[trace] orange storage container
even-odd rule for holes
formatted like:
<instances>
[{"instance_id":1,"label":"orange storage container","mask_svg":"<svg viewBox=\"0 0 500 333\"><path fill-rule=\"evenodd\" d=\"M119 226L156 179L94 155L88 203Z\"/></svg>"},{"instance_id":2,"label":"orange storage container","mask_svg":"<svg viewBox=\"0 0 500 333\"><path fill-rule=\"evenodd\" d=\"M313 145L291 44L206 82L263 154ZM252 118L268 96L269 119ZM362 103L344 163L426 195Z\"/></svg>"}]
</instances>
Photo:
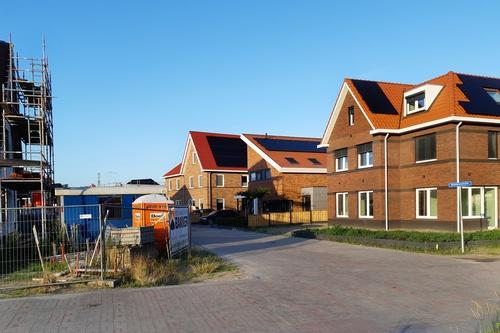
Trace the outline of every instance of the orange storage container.
<instances>
[{"instance_id":1,"label":"orange storage container","mask_svg":"<svg viewBox=\"0 0 500 333\"><path fill-rule=\"evenodd\" d=\"M165 196L157 194L151 194L149 195L145 195L138 198L132 203L132 223L133 227L154 226L154 236L156 245L159 250L167 250L167 242L169 234L169 227L170 209L174 202L168 200Z\"/></svg>"}]
</instances>

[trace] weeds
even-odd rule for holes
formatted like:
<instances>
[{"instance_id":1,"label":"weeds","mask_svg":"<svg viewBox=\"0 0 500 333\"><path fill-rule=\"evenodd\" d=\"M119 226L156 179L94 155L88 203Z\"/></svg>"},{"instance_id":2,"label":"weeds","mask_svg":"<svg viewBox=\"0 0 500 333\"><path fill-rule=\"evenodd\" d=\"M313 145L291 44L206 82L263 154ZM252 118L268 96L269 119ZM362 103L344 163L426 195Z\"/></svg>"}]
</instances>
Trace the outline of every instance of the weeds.
<instances>
[{"instance_id":1,"label":"weeds","mask_svg":"<svg viewBox=\"0 0 500 333\"><path fill-rule=\"evenodd\" d=\"M475 318L478 322L478 333L500 333L500 298L497 293L497 301L494 303L486 303L482 304L477 302L473 302L473 306L472 311Z\"/></svg>"}]
</instances>

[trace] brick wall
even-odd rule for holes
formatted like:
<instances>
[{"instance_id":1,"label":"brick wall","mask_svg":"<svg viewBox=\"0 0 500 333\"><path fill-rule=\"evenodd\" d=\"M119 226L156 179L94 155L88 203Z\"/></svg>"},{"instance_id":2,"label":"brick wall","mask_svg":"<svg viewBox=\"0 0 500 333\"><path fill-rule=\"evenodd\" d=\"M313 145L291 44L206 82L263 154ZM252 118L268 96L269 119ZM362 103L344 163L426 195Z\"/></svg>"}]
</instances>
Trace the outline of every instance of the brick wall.
<instances>
[{"instance_id":1,"label":"brick wall","mask_svg":"<svg viewBox=\"0 0 500 333\"><path fill-rule=\"evenodd\" d=\"M455 136L456 124L449 124L400 135L391 135L388 140L388 180L389 224L390 228L430 229L437 230L456 230L457 213L456 209L457 195L456 189L448 189L447 184L456 180L456 157ZM384 136L380 135L373 136L369 133L371 127L352 97L348 93L330 138L328 154L328 186L329 218L331 222L348 224L366 227L381 228L385 226L384 147ZM489 130L500 131L500 127L472 125L464 124L460 129L460 180L471 180L475 186L500 186L500 161L487 159L487 134ZM437 187L437 219L428 219L416 218L416 189ZM436 160L423 163L415 163L415 138L419 136L436 133ZM358 191L374 190L374 219L362 219L358 217ZM356 145L373 141L373 167L365 169L357 169L357 156ZM336 218L336 192L349 192L348 204L349 218ZM348 147L348 160L349 170L345 172L334 172L335 163L334 150ZM485 222L478 219L465 219L465 229L477 229L485 227ZM347 109L350 105L355 107L355 126L348 126ZM500 202L497 194L497 208Z\"/></svg>"}]
</instances>

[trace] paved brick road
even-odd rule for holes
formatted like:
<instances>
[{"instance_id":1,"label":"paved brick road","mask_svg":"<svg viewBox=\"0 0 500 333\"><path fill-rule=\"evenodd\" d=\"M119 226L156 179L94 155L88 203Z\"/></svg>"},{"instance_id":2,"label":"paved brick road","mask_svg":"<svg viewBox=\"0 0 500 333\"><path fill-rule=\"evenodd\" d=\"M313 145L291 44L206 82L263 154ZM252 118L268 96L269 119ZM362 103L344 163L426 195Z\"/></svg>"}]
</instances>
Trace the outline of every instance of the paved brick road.
<instances>
[{"instance_id":1,"label":"paved brick road","mask_svg":"<svg viewBox=\"0 0 500 333\"><path fill-rule=\"evenodd\" d=\"M237 231L199 227L194 230L193 237L194 241L220 254L230 257L240 264L247 277L240 280L202 283L190 285L145 289L122 289L101 291L78 295L61 295L0 301L0 332L229 332L471 332L475 325L470 308L473 300L486 300L494 297L494 292L499 290L500 262L484 263L446 257L423 255L387 250Z\"/></svg>"}]
</instances>

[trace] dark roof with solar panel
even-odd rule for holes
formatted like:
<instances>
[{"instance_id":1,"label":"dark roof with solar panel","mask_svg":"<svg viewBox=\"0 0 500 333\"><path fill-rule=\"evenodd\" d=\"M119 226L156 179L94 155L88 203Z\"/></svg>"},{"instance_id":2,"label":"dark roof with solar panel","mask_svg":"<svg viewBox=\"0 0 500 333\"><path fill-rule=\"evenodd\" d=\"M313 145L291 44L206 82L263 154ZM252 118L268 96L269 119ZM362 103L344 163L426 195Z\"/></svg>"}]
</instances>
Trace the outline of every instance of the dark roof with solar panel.
<instances>
[{"instance_id":1,"label":"dark roof with solar panel","mask_svg":"<svg viewBox=\"0 0 500 333\"><path fill-rule=\"evenodd\" d=\"M220 167L230 167L247 168L247 145L239 138L233 138L213 136L207 136L207 141L216 163Z\"/></svg>"},{"instance_id":2,"label":"dark roof with solar panel","mask_svg":"<svg viewBox=\"0 0 500 333\"><path fill-rule=\"evenodd\" d=\"M320 141L307 141L291 140L283 139L261 138L255 138L256 141L266 149L270 151L302 152L325 153L327 148L320 148L316 147L320 144Z\"/></svg>"},{"instance_id":3,"label":"dark roof with solar panel","mask_svg":"<svg viewBox=\"0 0 500 333\"><path fill-rule=\"evenodd\" d=\"M467 113L472 114L485 115L500 116L500 106L488 93L488 89L500 89L500 79L461 74L457 74L462 83L463 84L458 84L459 89L462 91L469 101L460 101L460 105L464 108Z\"/></svg>"},{"instance_id":4,"label":"dark roof with solar panel","mask_svg":"<svg viewBox=\"0 0 500 333\"><path fill-rule=\"evenodd\" d=\"M358 91L363 97L364 100L372 112L378 114L390 114L397 115L398 112L391 103L381 88L378 82L353 79L351 81Z\"/></svg>"}]
</instances>

